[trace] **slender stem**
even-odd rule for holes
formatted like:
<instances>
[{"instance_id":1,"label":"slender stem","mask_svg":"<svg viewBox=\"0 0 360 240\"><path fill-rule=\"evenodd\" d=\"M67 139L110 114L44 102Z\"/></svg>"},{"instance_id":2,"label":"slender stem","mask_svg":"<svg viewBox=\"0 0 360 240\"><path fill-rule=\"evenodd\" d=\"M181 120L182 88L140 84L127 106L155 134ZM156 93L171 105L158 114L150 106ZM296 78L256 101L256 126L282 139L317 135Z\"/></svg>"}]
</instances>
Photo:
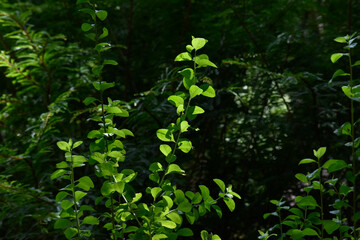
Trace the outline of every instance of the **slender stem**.
<instances>
[{"instance_id":1,"label":"slender stem","mask_svg":"<svg viewBox=\"0 0 360 240\"><path fill-rule=\"evenodd\" d=\"M71 162L70 166L71 176L71 180L72 192L74 203L75 211L76 225L78 232L77 230L78 239L80 239L80 224L79 220L77 204L75 196L75 186L74 175L73 160L72 151L70 151L70 156Z\"/></svg>"},{"instance_id":2,"label":"slender stem","mask_svg":"<svg viewBox=\"0 0 360 240\"><path fill-rule=\"evenodd\" d=\"M320 212L321 220L323 223L324 217L324 211L323 194L322 177L322 170L320 162L320 158L318 158L318 168L320 171L319 175L320 193ZM325 225L321 224L321 238L319 239L323 239L324 233L324 226Z\"/></svg>"},{"instance_id":3,"label":"slender stem","mask_svg":"<svg viewBox=\"0 0 360 240\"><path fill-rule=\"evenodd\" d=\"M177 139L176 139L174 148L171 153L170 158L171 160L175 154L175 152L177 148L178 143L180 138L181 132L179 132L178 136L177 134ZM185 109L185 111L183 115L180 117L184 117L184 121L185 120L188 112L188 110L190 106L191 99L189 96L189 100ZM159 184L160 187L165 179L166 173L168 169L168 166L165 170L164 175L163 175L161 180ZM193 61L194 63L193 68L194 74L194 78L196 78L196 65L195 61ZM194 58L196 57L196 49L195 51Z\"/></svg>"},{"instance_id":4,"label":"slender stem","mask_svg":"<svg viewBox=\"0 0 360 240\"><path fill-rule=\"evenodd\" d=\"M111 212L112 232L113 240L117 239L115 226L116 226L115 220L115 216L114 201L113 194L110 194ZM104 134L105 133L107 132L105 117L104 103L103 96L103 91L100 90L101 113L101 116ZM95 16L94 21L95 40L95 44L97 44L99 39L98 29L97 24L97 20ZM105 145L105 151L107 154L108 150L108 142L106 136L104 137ZM99 65L101 62L101 55L98 51L97 58ZM102 80L101 75L99 75L98 78L100 86L101 86ZM95 13L96 11L95 4L91 4ZM111 182L113 181L110 175L108 179L110 183Z\"/></svg>"}]
</instances>

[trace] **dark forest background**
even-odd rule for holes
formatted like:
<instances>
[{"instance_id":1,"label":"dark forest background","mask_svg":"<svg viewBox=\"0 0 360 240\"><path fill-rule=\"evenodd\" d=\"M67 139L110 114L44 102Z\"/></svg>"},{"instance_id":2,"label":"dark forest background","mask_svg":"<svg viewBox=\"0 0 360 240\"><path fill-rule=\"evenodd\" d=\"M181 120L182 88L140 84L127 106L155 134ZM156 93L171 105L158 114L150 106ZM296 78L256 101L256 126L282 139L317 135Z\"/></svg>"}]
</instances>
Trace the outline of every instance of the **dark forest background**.
<instances>
[{"instance_id":1,"label":"dark forest background","mask_svg":"<svg viewBox=\"0 0 360 240\"><path fill-rule=\"evenodd\" d=\"M118 124L134 131L135 137L126 141L127 157L125 164L139 172L136 184L141 188L146 186L149 165L160 157L155 131L165 126L174 118L174 110L166 99L182 80L177 73L179 65L173 61L193 36L207 38L206 52L219 68L206 70L208 78L202 80L212 83L218 94L214 100L201 103L206 112L196 123L200 130L192 139L194 147L190 156L181 160L188 174L178 183L189 188L202 184L215 187L212 178L220 178L233 185L234 190L242 196L233 213L225 210L221 220L214 214L202 218L195 228L215 232L225 239L257 239L257 231L273 225L270 219L264 220L263 215L271 206L268 200L292 197L300 191L294 174L299 171L298 160L312 156L312 149L326 145L329 155L348 159L348 150L343 148L343 140L333 133L348 117L348 103L336 84L327 84L336 68L330 63L330 55L342 48L332 39L360 30L359 1L287 0L212 0L106 0L97 3L109 13L104 25L109 29L109 40L114 47L106 53L108 58L117 60L120 65L107 67L102 78L116 83L116 87L107 93L111 98L123 101L130 111L130 117ZM81 100L95 93L90 83L89 62L92 58L92 42L86 38L80 27L87 17L73 1L22 1L0 0L0 51L0 132L0 239L63 239L62 233L52 228L57 209L54 198L60 186L49 179L62 155L55 142L70 138L85 139L91 125L88 119L89 111ZM23 30L17 25L7 24L9 20L6 14L13 14L30 35L38 49L26 48L26 41L18 43ZM8 75L18 65L20 70L28 71L30 80L20 74ZM31 59L44 58L44 64L31 65Z\"/></svg>"}]
</instances>

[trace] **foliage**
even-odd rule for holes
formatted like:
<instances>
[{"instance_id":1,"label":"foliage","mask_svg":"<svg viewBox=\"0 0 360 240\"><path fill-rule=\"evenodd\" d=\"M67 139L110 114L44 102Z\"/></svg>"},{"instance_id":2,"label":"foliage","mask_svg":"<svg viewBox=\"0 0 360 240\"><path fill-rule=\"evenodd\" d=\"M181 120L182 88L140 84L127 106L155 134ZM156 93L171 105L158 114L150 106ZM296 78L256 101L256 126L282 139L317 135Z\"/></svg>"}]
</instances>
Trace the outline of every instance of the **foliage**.
<instances>
[{"instance_id":1,"label":"foliage","mask_svg":"<svg viewBox=\"0 0 360 240\"><path fill-rule=\"evenodd\" d=\"M130 117L114 117L113 122L118 129L130 129L136 137L122 139L127 159L120 163L121 169L132 169L138 173L130 185L145 196L139 201L148 202L153 200L151 194L145 194L147 186L156 186L148 177L152 173L148 166L157 161L166 166L163 155L159 153L159 141L155 133L159 129L165 129L179 117L167 97L183 90L181 72L183 63L171 61L184 47L193 34L211 40L206 46L206 52L216 66L197 69L199 85L207 83L216 88L216 98L197 97L190 102L205 110L189 123L194 131L185 132L182 136L191 139L192 149L188 154L178 150L176 164L187 170L185 175L169 176L174 183L194 192L199 191L197 185L206 185L210 189L218 189L214 178L230 183L244 198L237 204L234 214L224 210L220 225L215 211L201 217L196 224L190 225L185 219L183 227L192 229L197 238L204 227L209 232L215 232L224 239L257 239L259 229L268 229L279 221L277 217L262 218L263 213L268 211L268 200L282 198L285 202L293 196L304 196L303 187L294 176L297 172L313 172L315 165L298 165L298 160L308 155L308 150L327 145L327 154L321 159L344 159L348 163L348 152L343 144L350 136L330 134L334 129L340 129L342 122L350 122L347 101L337 88L347 84L344 77L327 84L333 74L328 59L338 43L332 41L336 36L348 34L359 28L360 22L356 15L360 8L356 1L296 1L282 0L265 2L258 0L245 1L223 0L219 1L189 0L153 0L97 1L96 9L106 10L107 16L103 22L97 17L98 35L105 26L109 34L105 39L112 48L102 52L100 63L92 39L83 37L82 22L93 24L91 15L79 10L86 7L77 5L75 1L25 1L1 0L0 46L1 56L31 77L21 78L21 74L4 61L0 70L0 180L10 188L0 187L0 239L63 239L62 230L52 228L62 208L55 200L57 194L70 180L51 181L51 175L65 154L56 146L56 142L71 139L85 142L74 150L74 155L83 155L87 160L91 159L90 140L85 140L89 131L100 129L96 122L88 120L100 112L95 111L99 101L85 105L82 101L88 97L100 100L100 94L91 83L98 79L91 70L95 65L100 66L103 60L116 60L119 65L107 65L102 69L101 78L116 85L105 91L104 104L109 105L109 97L117 107L128 112ZM75 169L74 181L86 175L92 179L95 188L88 191L78 188L74 189L88 194L80 200L81 205L91 205L96 211L85 211L80 221L89 215L96 216L101 224L80 226L82 230L91 230L92 235L102 239L109 235L102 227L105 220L99 213L109 211L102 202L94 206L94 200L102 194L98 190L106 179L96 176L95 165L86 164ZM348 72L343 56L337 62L344 72ZM273 233L263 230L264 237L274 238ZM330 195L324 194L325 209L329 203ZM228 206L220 200L217 204L223 209ZM320 203L316 190L312 190L316 200ZM52 204L47 204L38 198L47 199ZM47 70L41 64L45 57ZM33 85L27 78L35 81L39 86ZM355 66L354 77L359 73ZM352 54L358 56L356 47ZM345 212L350 217L350 207ZM325 220L330 218L325 210ZM29 41L26 31L34 42ZM351 200L351 193L346 197Z\"/></svg>"},{"instance_id":2,"label":"foliage","mask_svg":"<svg viewBox=\"0 0 360 240\"><path fill-rule=\"evenodd\" d=\"M129 113L119 105L121 101L114 101L108 98L108 104L104 104L103 95L104 91L116 85L103 80L101 76L102 69L108 64L117 65L115 60L102 60L102 52L112 48L109 43L99 41L107 37L108 33L107 27L103 27L101 35L97 31L98 27L97 20L104 21L107 17L107 11L97 9L95 4L87 1L78 1L79 5L86 2L90 8L82 8L81 11L90 14L94 24L83 23L81 27L84 32L95 31L87 33L87 37L96 42L95 49L98 56L92 69L95 80L92 84L100 94L100 100L89 96L83 101L86 105L95 104L97 112L90 120L97 122L100 128L91 130L87 137L94 140L90 145L89 161L82 155L73 155L73 149L81 145L82 141L74 142L70 138L69 142L60 141L56 144L65 154L66 160L57 164L58 169L51 175L51 179L60 178L70 180L70 184L57 194L56 200L61 206L60 217L53 226L58 229L65 229L64 233L67 239L89 237L92 231L80 229L84 225L99 225L99 219L92 215L87 216L81 219L85 211L96 211L88 205L80 205L80 200L87 195L86 191L94 187L94 183L89 176L83 176L78 180L74 178L75 168L84 166L86 162L94 165L96 176L104 178L100 191L102 195L95 200L96 205L102 202L109 210L101 214L105 223L103 227L108 230L112 239L124 238L129 239L175 239L179 236L193 236L192 230L188 228L181 228L184 216L191 225L212 208L222 217L222 211L216 204L218 200L222 200L232 212L235 208L234 196L240 198L238 194L232 191L232 186L226 187L224 182L219 179L213 179L220 189L219 198L213 199L210 195L209 188L203 185L199 186L200 192L182 191L172 181L170 176L174 174L186 174L176 162L176 149L188 154L192 147L191 141L180 136L191 128L189 122L205 111L200 107L189 103L198 96L215 97L215 91L210 84L197 85L197 69L208 66L217 67L209 59L206 54L197 55L197 51L204 47L207 39L193 37L191 45L186 45L187 52L180 53L174 61L193 61L193 68L185 68L180 73L183 77L183 85L188 92L179 91L167 98L177 109L178 118L175 123L170 123L167 128L157 130L156 135L162 142L174 142L173 146L166 144L160 144L160 150L166 159L166 166L156 161L149 166L150 173L149 178L156 186L149 185L146 189L146 193L152 195L153 201L145 202L140 202L144 194L135 190L130 184L135 178L137 174L134 170L124 168L119 172L126 153L124 146L120 139L129 136L134 136L130 130L117 128L113 117L128 117ZM201 235L202 239L220 239L217 235L213 235L203 231Z\"/></svg>"},{"instance_id":3,"label":"foliage","mask_svg":"<svg viewBox=\"0 0 360 240\"><path fill-rule=\"evenodd\" d=\"M354 114L354 102L359 101L357 97L358 92L355 83L353 73L353 68L359 65L359 61L352 63L352 51L356 46L357 34L353 34L335 38L335 41L345 45L345 53L336 53L331 55L331 62L335 63L343 56L348 57L348 65L349 71L346 72L340 69L335 72L329 84L333 84L333 80L337 77L344 76L350 78L347 85L342 86L342 90L350 101L350 121L343 124L340 128L334 132L338 135L344 135L349 137L351 140L344 145L351 148L350 162L345 160L337 159L322 160L326 152L326 147L322 147L314 151L315 159L308 158L300 160L299 165L308 164L316 165L316 168L306 174L298 173L295 176L303 187L305 194L294 197L293 201L293 206L286 206L286 201L281 201L273 200L269 201L277 207L275 212L265 214L264 219L272 215L278 217L279 221L271 230L279 229L279 239L286 239L288 235L293 239L311 239L315 237L319 239L358 239L358 233L360 229L358 224L360 213L357 202L359 197L357 179L358 172L357 161L359 155L358 146L359 148L358 140L355 136L355 130L356 124ZM266 239L270 237L269 235L259 231L260 235L259 239ZM288 212L284 217L284 211Z\"/></svg>"}]
</instances>

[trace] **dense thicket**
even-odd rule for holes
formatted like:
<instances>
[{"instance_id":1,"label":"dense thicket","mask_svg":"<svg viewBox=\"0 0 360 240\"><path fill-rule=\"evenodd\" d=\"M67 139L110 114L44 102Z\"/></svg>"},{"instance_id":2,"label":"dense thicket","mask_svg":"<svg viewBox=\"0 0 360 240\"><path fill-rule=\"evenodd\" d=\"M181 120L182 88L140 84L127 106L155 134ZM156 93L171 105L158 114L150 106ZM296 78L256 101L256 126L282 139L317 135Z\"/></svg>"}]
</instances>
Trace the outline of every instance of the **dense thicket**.
<instances>
[{"instance_id":1,"label":"dense thicket","mask_svg":"<svg viewBox=\"0 0 360 240\"><path fill-rule=\"evenodd\" d=\"M181 79L178 74L179 66L173 63L174 56L180 53L192 36L210 39L205 50L219 68L207 70L207 77L201 80L212 84L217 91L217 97L211 102L199 102L207 111L197 122L200 129L193 141L192 157L181 159L189 172L181 184L191 187L204 183L213 187L212 178L219 177L233 184L234 188L243 197L232 214L225 211L220 225L217 216L207 216L199 224L227 239L257 239L257 230L273 224L264 221L262 216L269 206L269 200L297 193L299 189L293 174L299 170L297 164L299 160L312 154L312 149L327 145L329 154L348 159L348 153L343 150L342 140L332 133L348 118L348 103L338 90L338 85L329 86L328 82L335 70L328 57L340 47L332 41L335 37L351 33L359 28L360 20L356 14L360 9L360 4L355 1L320 1L316 0L232 1L127 0L97 1L108 13L108 18L104 23L109 30L109 40L113 48L105 56L118 61L120 65L105 67L103 78L116 83L116 87L108 92L109 97L123 101L131 115L117 124L132 130L137 137L126 141L127 159L124 166L138 170L137 186L146 188L148 166L159 157L155 131L173 121L170 112L174 111L166 100L171 93L175 92ZM1 78L0 99L0 239L62 239L63 235L52 228L58 206L53 199L60 187L49 179L62 155L56 146L56 141L71 138L84 139L92 124L87 118L94 109L86 107L82 102L85 98L96 94L91 85L91 65L94 60L93 44L81 32L81 24L86 17L73 1L20 1L2 0L0 4L0 74ZM91 172L90 168L82 171Z\"/></svg>"}]
</instances>

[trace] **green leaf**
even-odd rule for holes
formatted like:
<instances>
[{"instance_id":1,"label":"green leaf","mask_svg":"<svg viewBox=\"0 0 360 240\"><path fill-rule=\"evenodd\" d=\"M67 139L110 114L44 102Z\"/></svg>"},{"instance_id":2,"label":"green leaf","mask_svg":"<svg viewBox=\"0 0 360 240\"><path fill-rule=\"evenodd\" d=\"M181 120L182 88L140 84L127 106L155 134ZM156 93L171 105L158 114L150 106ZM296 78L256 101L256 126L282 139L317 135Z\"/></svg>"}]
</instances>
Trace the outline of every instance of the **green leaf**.
<instances>
[{"instance_id":1,"label":"green leaf","mask_svg":"<svg viewBox=\"0 0 360 240\"><path fill-rule=\"evenodd\" d=\"M87 160L84 156L78 155L72 155L72 161L75 163L83 163L87 162Z\"/></svg>"},{"instance_id":2,"label":"green leaf","mask_svg":"<svg viewBox=\"0 0 360 240\"><path fill-rule=\"evenodd\" d=\"M344 38L346 37L338 37L333 40L339 43L347 43L346 39Z\"/></svg>"},{"instance_id":3,"label":"green leaf","mask_svg":"<svg viewBox=\"0 0 360 240\"><path fill-rule=\"evenodd\" d=\"M170 164L168 167L168 168L165 174L166 175L173 173L176 173L183 174L186 172L180 168L177 164Z\"/></svg>"},{"instance_id":4,"label":"green leaf","mask_svg":"<svg viewBox=\"0 0 360 240\"><path fill-rule=\"evenodd\" d=\"M88 205L81 205L80 210L79 208L80 213L82 211L91 211L95 212L95 209Z\"/></svg>"},{"instance_id":5,"label":"green leaf","mask_svg":"<svg viewBox=\"0 0 360 240\"><path fill-rule=\"evenodd\" d=\"M210 240L209 237L209 235L207 231L206 230L202 230L201 233L201 239L204 240Z\"/></svg>"},{"instance_id":6,"label":"green leaf","mask_svg":"<svg viewBox=\"0 0 360 240\"><path fill-rule=\"evenodd\" d=\"M189 90L190 95L190 99L192 99L197 96L201 94L203 91L202 89L195 85L193 85L189 87L191 88Z\"/></svg>"},{"instance_id":7,"label":"green leaf","mask_svg":"<svg viewBox=\"0 0 360 240\"><path fill-rule=\"evenodd\" d=\"M115 83L101 82L102 83L98 82L93 82L93 85L96 90L104 92L102 91L105 91L107 89L115 86Z\"/></svg>"},{"instance_id":8,"label":"green leaf","mask_svg":"<svg viewBox=\"0 0 360 240\"><path fill-rule=\"evenodd\" d=\"M59 192L56 196L55 200L57 201L55 202L60 202L61 201L67 196L68 196L70 195L66 192L60 191L62 192Z\"/></svg>"},{"instance_id":9,"label":"green leaf","mask_svg":"<svg viewBox=\"0 0 360 240\"><path fill-rule=\"evenodd\" d=\"M64 233L66 238L69 239L73 238L77 233L77 229L73 228L69 228L65 230Z\"/></svg>"},{"instance_id":10,"label":"green leaf","mask_svg":"<svg viewBox=\"0 0 360 240\"><path fill-rule=\"evenodd\" d=\"M180 53L179 56L178 54L174 61L191 61L192 59L192 58L191 54L187 52L182 52L184 53Z\"/></svg>"},{"instance_id":11,"label":"green leaf","mask_svg":"<svg viewBox=\"0 0 360 240\"><path fill-rule=\"evenodd\" d=\"M211 239L212 240L221 240L221 238L216 234L214 234Z\"/></svg>"},{"instance_id":12,"label":"green leaf","mask_svg":"<svg viewBox=\"0 0 360 240\"><path fill-rule=\"evenodd\" d=\"M330 159L324 163L322 167L328 170L329 174L330 173L341 170L348 167L348 164L343 160Z\"/></svg>"},{"instance_id":13,"label":"green leaf","mask_svg":"<svg viewBox=\"0 0 360 240\"><path fill-rule=\"evenodd\" d=\"M118 65L118 63L114 60L104 60L103 65Z\"/></svg>"},{"instance_id":14,"label":"green leaf","mask_svg":"<svg viewBox=\"0 0 360 240\"><path fill-rule=\"evenodd\" d=\"M81 145L83 142L84 141L78 141L74 143L72 147L72 149L74 149Z\"/></svg>"},{"instance_id":15,"label":"green leaf","mask_svg":"<svg viewBox=\"0 0 360 240\"><path fill-rule=\"evenodd\" d=\"M182 104L183 106L184 102L184 99L181 97L176 95L172 95L168 97L168 101L176 107L177 107Z\"/></svg>"},{"instance_id":16,"label":"green leaf","mask_svg":"<svg viewBox=\"0 0 360 240\"><path fill-rule=\"evenodd\" d=\"M302 159L299 163L298 165L305 164L313 163L317 163L317 161L312 159L306 158L308 159Z\"/></svg>"},{"instance_id":17,"label":"green leaf","mask_svg":"<svg viewBox=\"0 0 360 240\"><path fill-rule=\"evenodd\" d=\"M55 223L54 225L54 229L61 229L66 228L72 225L72 222L66 219L58 219Z\"/></svg>"},{"instance_id":18,"label":"green leaf","mask_svg":"<svg viewBox=\"0 0 360 240\"><path fill-rule=\"evenodd\" d=\"M82 31L86 32L92 29L93 27L91 24L87 23L83 23L81 27Z\"/></svg>"},{"instance_id":19,"label":"green leaf","mask_svg":"<svg viewBox=\"0 0 360 240\"><path fill-rule=\"evenodd\" d=\"M101 42L103 43L98 43L95 47L95 49L98 53L111 49L111 45L110 44L106 42Z\"/></svg>"},{"instance_id":20,"label":"green leaf","mask_svg":"<svg viewBox=\"0 0 360 240\"><path fill-rule=\"evenodd\" d=\"M307 178L304 174L300 173L297 173L295 176L297 179L305 183L308 183L309 182Z\"/></svg>"},{"instance_id":21,"label":"green leaf","mask_svg":"<svg viewBox=\"0 0 360 240\"><path fill-rule=\"evenodd\" d=\"M122 129L123 133L124 132L126 136L130 136L134 137L134 135L130 130L126 129Z\"/></svg>"},{"instance_id":22,"label":"green leaf","mask_svg":"<svg viewBox=\"0 0 360 240\"><path fill-rule=\"evenodd\" d=\"M168 208L171 209L173 205L173 200L169 197L164 195L162 196L167 205Z\"/></svg>"},{"instance_id":23,"label":"green leaf","mask_svg":"<svg viewBox=\"0 0 360 240\"><path fill-rule=\"evenodd\" d=\"M192 145L191 141L190 141L186 139L180 139L178 143L178 148L185 153L187 153L192 149Z\"/></svg>"},{"instance_id":24,"label":"green leaf","mask_svg":"<svg viewBox=\"0 0 360 240\"><path fill-rule=\"evenodd\" d=\"M341 224L330 220L323 220L323 225L326 232L331 235L334 232L341 226Z\"/></svg>"},{"instance_id":25,"label":"green leaf","mask_svg":"<svg viewBox=\"0 0 360 240\"><path fill-rule=\"evenodd\" d=\"M237 197L235 198L241 199L241 196L235 192L231 191L227 192L227 195L231 195Z\"/></svg>"},{"instance_id":26,"label":"green leaf","mask_svg":"<svg viewBox=\"0 0 360 240\"><path fill-rule=\"evenodd\" d=\"M66 210L73 206L74 204L75 203L68 201L70 200L63 200L60 205L61 205L61 207L65 210Z\"/></svg>"},{"instance_id":27,"label":"green leaf","mask_svg":"<svg viewBox=\"0 0 360 240\"><path fill-rule=\"evenodd\" d=\"M235 208L235 203L233 199L229 198L223 198L223 200L228 207L231 212L233 212Z\"/></svg>"},{"instance_id":28,"label":"green leaf","mask_svg":"<svg viewBox=\"0 0 360 240\"><path fill-rule=\"evenodd\" d=\"M118 107L108 107L106 110L107 113L111 113L115 114L122 113L122 110Z\"/></svg>"},{"instance_id":29,"label":"green leaf","mask_svg":"<svg viewBox=\"0 0 360 240\"><path fill-rule=\"evenodd\" d=\"M205 44L209 41L203 38L193 38L192 41L192 45L193 47L196 51L204 47L205 45Z\"/></svg>"},{"instance_id":30,"label":"green leaf","mask_svg":"<svg viewBox=\"0 0 360 240\"><path fill-rule=\"evenodd\" d=\"M190 53L194 50L193 46L189 45L187 45L186 48L186 50Z\"/></svg>"},{"instance_id":31,"label":"green leaf","mask_svg":"<svg viewBox=\"0 0 360 240\"><path fill-rule=\"evenodd\" d=\"M115 160L119 162L119 161L122 162L126 159L125 158L124 154L120 151L112 151L108 153L108 157L114 158Z\"/></svg>"},{"instance_id":32,"label":"green leaf","mask_svg":"<svg viewBox=\"0 0 360 240\"><path fill-rule=\"evenodd\" d=\"M105 181L102 186L101 189L101 194L105 196L108 196L115 191L115 190L113 186L110 182L106 181Z\"/></svg>"},{"instance_id":33,"label":"green leaf","mask_svg":"<svg viewBox=\"0 0 360 240\"><path fill-rule=\"evenodd\" d=\"M214 63L207 59L196 59L196 61L195 61L199 68L201 67L205 67L210 66L216 68L218 67L214 64Z\"/></svg>"},{"instance_id":34,"label":"green leaf","mask_svg":"<svg viewBox=\"0 0 360 240\"><path fill-rule=\"evenodd\" d=\"M105 27L103 27L103 32L99 37L99 39L102 39L108 36L108 29Z\"/></svg>"},{"instance_id":35,"label":"green leaf","mask_svg":"<svg viewBox=\"0 0 360 240\"><path fill-rule=\"evenodd\" d=\"M347 122L345 123L340 127L340 131L337 131L338 134L340 132L341 134L350 136L352 135L351 130L351 123Z\"/></svg>"},{"instance_id":36,"label":"green leaf","mask_svg":"<svg viewBox=\"0 0 360 240\"><path fill-rule=\"evenodd\" d=\"M184 202L183 200L178 206L177 209L182 212L186 213L190 213L192 209L193 206L186 198Z\"/></svg>"},{"instance_id":37,"label":"green leaf","mask_svg":"<svg viewBox=\"0 0 360 240\"><path fill-rule=\"evenodd\" d=\"M218 185L222 192L225 192L226 187L224 182L220 179L213 179L214 182Z\"/></svg>"},{"instance_id":38,"label":"green leaf","mask_svg":"<svg viewBox=\"0 0 360 240\"><path fill-rule=\"evenodd\" d=\"M101 164L100 167L102 174L104 174L106 176L111 176L117 173L116 169L114 168L114 164L111 162L105 162Z\"/></svg>"},{"instance_id":39,"label":"green leaf","mask_svg":"<svg viewBox=\"0 0 360 240\"><path fill-rule=\"evenodd\" d=\"M342 195L346 196L347 195L354 190L350 187L343 184L342 184L339 189L339 193Z\"/></svg>"},{"instance_id":40,"label":"green leaf","mask_svg":"<svg viewBox=\"0 0 360 240\"><path fill-rule=\"evenodd\" d=\"M314 156L318 158L319 160L326 152L326 147L322 147L320 148L316 151L317 150L313 150L314 154Z\"/></svg>"},{"instance_id":41,"label":"green leaf","mask_svg":"<svg viewBox=\"0 0 360 240\"><path fill-rule=\"evenodd\" d=\"M94 184L90 177L86 176L83 176L85 177L81 177L78 181L80 182L77 184L77 188L78 187L86 191L88 191L91 189L89 188L94 188Z\"/></svg>"},{"instance_id":42,"label":"green leaf","mask_svg":"<svg viewBox=\"0 0 360 240\"><path fill-rule=\"evenodd\" d=\"M61 162L57 164L56 163L56 168L69 168L69 165L64 161Z\"/></svg>"},{"instance_id":43,"label":"green leaf","mask_svg":"<svg viewBox=\"0 0 360 240\"><path fill-rule=\"evenodd\" d=\"M317 232L313 229L309 228L305 228L302 232L304 235L305 236L319 236Z\"/></svg>"},{"instance_id":44,"label":"green leaf","mask_svg":"<svg viewBox=\"0 0 360 240\"><path fill-rule=\"evenodd\" d=\"M186 132L187 132L187 131L190 126L188 122L186 121L182 121L180 124L180 131L181 133Z\"/></svg>"},{"instance_id":45,"label":"green leaf","mask_svg":"<svg viewBox=\"0 0 360 240\"><path fill-rule=\"evenodd\" d=\"M330 81L329 80L329 84L332 84L333 79L334 79L339 76L350 76L350 75L349 73L345 73L342 69L338 69L333 75Z\"/></svg>"},{"instance_id":46,"label":"green leaf","mask_svg":"<svg viewBox=\"0 0 360 240\"><path fill-rule=\"evenodd\" d=\"M177 224L173 222L168 220L161 220L160 223L162 226L170 229L175 229L177 225L175 225Z\"/></svg>"},{"instance_id":47,"label":"green leaf","mask_svg":"<svg viewBox=\"0 0 360 240\"><path fill-rule=\"evenodd\" d=\"M92 139L96 138L100 138L102 136L100 132L97 130L93 130L89 132L87 136L87 138Z\"/></svg>"},{"instance_id":48,"label":"green leaf","mask_svg":"<svg viewBox=\"0 0 360 240\"><path fill-rule=\"evenodd\" d=\"M63 151L67 151L68 152L70 151L70 147L68 143L64 141L61 141L57 142L57 145L59 148L60 149Z\"/></svg>"},{"instance_id":49,"label":"green leaf","mask_svg":"<svg viewBox=\"0 0 360 240\"><path fill-rule=\"evenodd\" d=\"M107 11L103 10L98 10L100 11L96 11L96 16L102 21L104 21L106 19L107 15Z\"/></svg>"},{"instance_id":50,"label":"green leaf","mask_svg":"<svg viewBox=\"0 0 360 240\"><path fill-rule=\"evenodd\" d=\"M195 78L193 69L189 68L186 68L179 72L183 77L183 84L186 89L188 89L193 85L196 83L196 76Z\"/></svg>"},{"instance_id":51,"label":"green leaf","mask_svg":"<svg viewBox=\"0 0 360 240\"><path fill-rule=\"evenodd\" d=\"M210 197L210 193L209 188L204 185L199 185L199 186L201 193L202 197L204 200L205 201Z\"/></svg>"},{"instance_id":52,"label":"green leaf","mask_svg":"<svg viewBox=\"0 0 360 240\"><path fill-rule=\"evenodd\" d=\"M84 99L83 102L86 106L87 106L96 101L97 101L97 99L93 97L88 97Z\"/></svg>"},{"instance_id":53,"label":"green leaf","mask_svg":"<svg viewBox=\"0 0 360 240\"><path fill-rule=\"evenodd\" d=\"M350 86L342 86L342 90L347 97L351 98L355 95L352 93L352 90Z\"/></svg>"},{"instance_id":54,"label":"green leaf","mask_svg":"<svg viewBox=\"0 0 360 240\"><path fill-rule=\"evenodd\" d=\"M338 61L341 57L345 55L346 54L340 53L334 53L336 54L332 54L331 57L331 62L334 63Z\"/></svg>"},{"instance_id":55,"label":"green leaf","mask_svg":"<svg viewBox=\"0 0 360 240\"><path fill-rule=\"evenodd\" d=\"M158 196L162 191L163 190L159 187L155 187L151 189L151 195L153 196L154 200L155 201Z\"/></svg>"},{"instance_id":56,"label":"green leaf","mask_svg":"<svg viewBox=\"0 0 360 240\"><path fill-rule=\"evenodd\" d=\"M76 191L75 194L75 201L76 203L82 198L87 195L87 193L80 191Z\"/></svg>"},{"instance_id":57,"label":"green leaf","mask_svg":"<svg viewBox=\"0 0 360 240\"><path fill-rule=\"evenodd\" d=\"M310 196L307 196L303 197L299 196L295 198L295 202L296 201L298 206L303 209L306 207L309 207L310 209L314 209L319 206L316 201L314 197Z\"/></svg>"},{"instance_id":58,"label":"green leaf","mask_svg":"<svg viewBox=\"0 0 360 240\"><path fill-rule=\"evenodd\" d=\"M95 225L99 225L99 221L98 218L97 218L93 216L86 216L83 220L81 224L84 225L82 224Z\"/></svg>"},{"instance_id":59,"label":"green leaf","mask_svg":"<svg viewBox=\"0 0 360 240\"><path fill-rule=\"evenodd\" d=\"M194 212L188 212L185 214L187 219L190 224L194 224L194 223L198 218L198 214L195 210L194 208Z\"/></svg>"},{"instance_id":60,"label":"green leaf","mask_svg":"<svg viewBox=\"0 0 360 240\"><path fill-rule=\"evenodd\" d=\"M93 75L94 74L98 76L101 75L103 67L103 65L99 65L101 66L96 66L92 68Z\"/></svg>"},{"instance_id":61,"label":"green leaf","mask_svg":"<svg viewBox=\"0 0 360 240\"><path fill-rule=\"evenodd\" d=\"M170 130L166 129L161 129L157 130L156 134L158 138L162 141L169 142L175 142L174 137Z\"/></svg>"},{"instance_id":62,"label":"green leaf","mask_svg":"<svg viewBox=\"0 0 360 240\"><path fill-rule=\"evenodd\" d=\"M117 182L113 183L113 186L114 190L120 194L123 194L125 187L125 182Z\"/></svg>"},{"instance_id":63,"label":"green leaf","mask_svg":"<svg viewBox=\"0 0 360 240\"><path fill-rule=\"evenodd\" d=\"M360 60L358 60L351 66L354 67L360 65Z\"/></svg>"},{"instance_id":64,"label":"green leaf","mask_svg":"<svg viewBox=\"0 0 360 240\"><path fill-rule=\"evenodd\" d=\"M192 120L196 117L195 115L201 114L205 112L201 107L197 106L192 106L188 108L188 112L187 117L191 120Z\"/></svg>"},{"instance_id":65,"label":"green leaf","mask_svg":"<svg viewBox=\"0 0 360 240\"><path fill-rule=\"evenodd\" d=\"M204 91L200 94L207 97L214 98L216 96L214 88L210 85L208 84L205 84L198 86Z\"/></svg>"},{"instance_id":66,"label":"green leaf","mask_svg":"<svg viewBox=\"0 0 360 240\"><path fill-rule=\"evenodd\" d=\"M80 9L79 11L84 12L88 14L92 17L93 20L95 20L95 14L94 10L87 8L82 8L84 9Z\"/></svg>"},{"instance_id":67,"label":"green leaf","mask_svg":"<svg viewBox=\"0 0 360 240\"><path fill-rule=\"evenodd\" d=\"M151 239L151 240L155 240L168 239L168 236L164 234L155 234Z\"/></svg>"},{"instance_id":68,"label":"green leaf","mask_svg":"<svg viewBox=\"0 0 360 240\"><path fill-rule=\"evenodd\" d=\"M178 236L180 236L189 237L194 235L192 230L189 228L182 228L177 231Z\"/></svg>"},{"instance_id":69,"label":"green leaf","mask_svg":"<svg viewBox=\"0 0 360 240\"><path fill-rule=\"evenodd\" d=\"M168 156L171 152L172 150L170 146L166 144L162 144L161 146L160 144L160 151L166 156Z\"/></svg>"},{"instance_id":70,"label":"green leaf","mask_svg":"<svg viewBox=\"0 0 360 240\"><path fill-rule=\"evenodd\" d=\"M150 171L153 172L163 171L163 169L162 165L158 162L155 162L151 164L149 168Z\"/></svg>"},{"instance_id":71,"label":"green leaf","mask_svg":"<svg viewBox=\"0 0 360 240\"><path fill-rule=\"evenodd\" d=\"M179 214L178 212L174 211L169 213L165 216L168 218L172 221L176 223L177 224L181 225L182 223L182 218Z\"/></svg>"},{"instance_id":72,"label":"green leaf","mask_svg":"<svg viewBox=\"0 0 360 240\"><path fill-rule=\"evenodd\" d=\"M63 175L69 171L63 169L59 169L57 170L51 175L50 179L53 180L56 178L63 176Z\"/></svg>"}]
</instances>

